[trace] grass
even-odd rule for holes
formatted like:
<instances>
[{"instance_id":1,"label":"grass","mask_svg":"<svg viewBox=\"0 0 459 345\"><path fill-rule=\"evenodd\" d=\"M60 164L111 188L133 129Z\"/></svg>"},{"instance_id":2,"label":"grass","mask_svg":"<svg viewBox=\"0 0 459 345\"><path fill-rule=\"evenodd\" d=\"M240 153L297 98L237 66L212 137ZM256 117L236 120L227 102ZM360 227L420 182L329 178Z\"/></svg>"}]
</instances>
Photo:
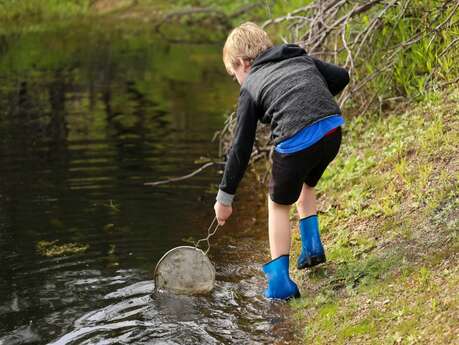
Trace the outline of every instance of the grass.
<instances>
[{"instance_id":1,"label":"grass","mask_svg":"<svg viewBox=\"0 0 459 345\"><path fill-rule=\"evenodd\" d=\"M140 7L148 18L156 18L157 15L155 11L167 8L166 2L158 1L142 0L138 1L132 0L27 0L0 0L0 32L6 32L41 31L53 26L65 24L69 22L89 19L98 17L100 18L108 15L115 20L120 20L119 15L126 13L127 16L133 7Z\"/></svg>"},{"instance_id":2,"label":"grass","mask_svg":"<svg viewBox=\"0 0 459 345\"><path fill-rule=\"evenodd\" d=\"M298 336L302 343L325 344L452 344L459 336L459 325L458 212L458 165L459 88L438 92L430 92L421 103L403 110L393 109L386 115L367 115L356 117L346 123L341 152L325 174L318 187L320 210L321 233L328 259L327 264L305 271L294 271L293 276L302 288L304 298L291 302L299 330ZM293 257L300 251L300 240L295 230Z\"/></svg>"},{"instance_id":3,"label":"grass","mask_svg":"<svg viewBox=\"0 0 459 345\"><path fill-rule=\"evenodd\" d=\"M3 23L14 22L20 22L26 20L43 20L51 18L66 18L84 14L88 11L90 2L87 0L30 0L5 0L0 2L0 17Z\"/></svg>"},{"instance_id":4,"label":"grass","mask_svg":"<svg viewBox=\"0 0 459 345\"><path fill-rule=\"evenodd\" d=\"M186 2L180 3L163 0L0 0L0 34L13 34L29 32L40 32L59 27L65 27L71 24L78 24L97 21L100 25L122 27L128 26L132 31L132 27L149 27L154 30L154 25L160 21L163 15L172 11L176 11L191 6ZM209 27L220 34L219 41L223 41L223 32L228 31L228 27L223 27L216 21L204 21L206 14L194 16L201 19L200 24L193 25L188 21L189 17L185 16L180 26L172 20L169 26L166 22L162 26L167 35L173 35L183 34L183 27L190 31L189 35L200 35L206 37L216 35L208 35ZM205 36L203 31L207 31Z\"/></svg>"}]
</instances>

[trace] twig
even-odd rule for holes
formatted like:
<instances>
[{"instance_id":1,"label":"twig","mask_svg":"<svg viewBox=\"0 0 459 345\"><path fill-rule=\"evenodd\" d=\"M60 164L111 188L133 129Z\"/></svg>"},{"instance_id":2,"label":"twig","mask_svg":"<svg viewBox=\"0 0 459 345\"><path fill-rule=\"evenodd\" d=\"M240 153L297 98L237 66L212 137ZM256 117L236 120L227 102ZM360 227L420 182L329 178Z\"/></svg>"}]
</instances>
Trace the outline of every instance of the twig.
<instances>
[{"instance_id":1,"label":"twig","mask_svg":"<svg viewBox=\"0 0 459 345\"><path fill-rule=\"evenodd\" d=\"M346 27L348 20L347 20L343 22L343 26L341 32L341 37L343 45L346 50L348 54L345 64L345 67L347 67L349 61L351 66L350 67L349 74L352 75L355 67L354 62L352 55L352 53L348 46L346 39Z\"/></svg>"},{"instance_id":2,"label":"twig","mask_svg":"<svg viewBox=\"0 0 459 345\"><path fill-rule=\"evenodd\" d=\"M284 21L297 19L300 20L311 20L306 17L297 15L302 12L306 12L310 9L314 7L315 4L311 4L303 7L293 11L284 16L279 17L267 20L260 27L265 28L273 24L278 24Z\"/></svg>"},{"instance_id":3,"label":"twig","mask_svg":"<svg viewBox=\"0 0 459 345\"><path fill-rule=\"evenodd\" d=\"M332 30L340 25L346 20L358 14L368 10L369 9L373 6L381 2L383 0L374 0L358 7L354 7L351 11L337 20L328 28L322 32L320 38L310 47L309 51L313 51L321 45L325 40Z\"/></svg>"},{"instance_id":4,"label":"twig","mask_svg":"<svg viewBox=\"0 0 459 345\"><path fill-rule=\"evenodd\" d=\"M459 77L455 79L450 81L445 82L439 85L440 87L444 87L449 85L451 84L455 84L459 83Z\"/></svg>"},{"instance_id":5,"label":"twig","mask_svg":"<svg viewBox=\"0 0 459 345\"><path fill-rule=\"evenodd\" d=\"M205 169L211 166L215 165L226 164L223 162L208 162L196 170L186 175L165 180L158 181L152 182L148 182L144 183L144 185L149 186L155 186L168 183L175 182L183 180L190 178L199 173Z\"/></svg>"}]
</instances>

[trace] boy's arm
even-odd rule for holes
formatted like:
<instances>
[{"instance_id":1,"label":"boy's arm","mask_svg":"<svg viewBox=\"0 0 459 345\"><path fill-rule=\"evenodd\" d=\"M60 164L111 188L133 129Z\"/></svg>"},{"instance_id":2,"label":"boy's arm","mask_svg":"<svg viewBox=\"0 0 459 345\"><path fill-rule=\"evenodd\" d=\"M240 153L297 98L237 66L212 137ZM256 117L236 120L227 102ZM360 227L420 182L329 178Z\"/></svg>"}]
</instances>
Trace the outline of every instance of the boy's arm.
<instances>
[{"instance_id":1,"label":"boy's arm","mask_svg":"<svg viewBox=\"0 0 459 345\"><path fill-rule=\"evenodd\" d=\"M220 203L226 205L231 205L238 185L244 174L251 156L256 133L257 122L258 120L256 104L247 90L243 88L240 94L237 109L237 123L233 141L225 167L223 176L216 199Z\"/></svg>"},{"instance_id":2,"label":"boy's arm","mask_svg":"<svg viewBox=\"0 0 459 345\"><path fill-rule=\"evenodd\" d=\"M350 79L347 70L336 65L329 63L323 61L313 57L312 58L316 66L320 72L324 77L327 83L329 89L333 96L337 95L338 93L342 91L349 82Z\"/></svg>"}]
</instances>

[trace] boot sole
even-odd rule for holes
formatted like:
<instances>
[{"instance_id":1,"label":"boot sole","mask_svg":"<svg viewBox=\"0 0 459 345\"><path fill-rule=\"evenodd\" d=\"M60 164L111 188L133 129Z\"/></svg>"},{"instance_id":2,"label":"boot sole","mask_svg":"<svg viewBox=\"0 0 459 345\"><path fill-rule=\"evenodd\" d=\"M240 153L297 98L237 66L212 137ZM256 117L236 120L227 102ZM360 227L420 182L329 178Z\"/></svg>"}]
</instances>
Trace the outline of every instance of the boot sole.
<instances>
[{"instance_id":1,"label":"boot sole","mask_svg":"<svg viewBox=\"0 0 459 345\"><path fill-rule=\"evenodd\" d=\"M302 297L299 291L298 291L293 295L289 296L285 298L278 298L270 297L266 297L266 294L264 297L269 300L274 301L288 301Z\"/></svg>"},{"instance_id":2,"label":"boot sole","mask_svg":"<svg viewBox=\"0 0 459 345\"><path fill-rule=\"evenodd\" d=\"M310 259L303 264L301 265L298 264L297 267L299 269L309 268L320 264L326 262L326 258L325 255L320 255L322 256L311 256Z\"/></svg>"}]
</instances>

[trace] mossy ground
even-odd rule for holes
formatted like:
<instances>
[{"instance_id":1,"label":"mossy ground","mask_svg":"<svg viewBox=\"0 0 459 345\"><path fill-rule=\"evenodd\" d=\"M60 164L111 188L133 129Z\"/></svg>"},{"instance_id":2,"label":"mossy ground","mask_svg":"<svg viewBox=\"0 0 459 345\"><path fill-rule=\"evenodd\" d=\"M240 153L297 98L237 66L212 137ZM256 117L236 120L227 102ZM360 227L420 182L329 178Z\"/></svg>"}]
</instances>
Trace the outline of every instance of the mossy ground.
<instances>
[{"instance_id":1,"label":"mossy ground","mask_svg":"<svg viewBox=\"0 0 459 345\"><path fill-rule=\"evenodd\" d=\"M319 194L321 235L326 249L327 263L309 270L299 271L293 268L292 275L301 287L303 298L291 302L299 330L301 343L310 344L452 344L459 339L458 198L459 88L439 92L432 92L420 104L405 106L405 110L393 109L384 114L362 115L347 122L339 155L326 172L317 189ZM300 249L299 231L294 231L292 257L293 264ZM297 223L293 218L294 230Z\"/></svg>"}]
</instances>

